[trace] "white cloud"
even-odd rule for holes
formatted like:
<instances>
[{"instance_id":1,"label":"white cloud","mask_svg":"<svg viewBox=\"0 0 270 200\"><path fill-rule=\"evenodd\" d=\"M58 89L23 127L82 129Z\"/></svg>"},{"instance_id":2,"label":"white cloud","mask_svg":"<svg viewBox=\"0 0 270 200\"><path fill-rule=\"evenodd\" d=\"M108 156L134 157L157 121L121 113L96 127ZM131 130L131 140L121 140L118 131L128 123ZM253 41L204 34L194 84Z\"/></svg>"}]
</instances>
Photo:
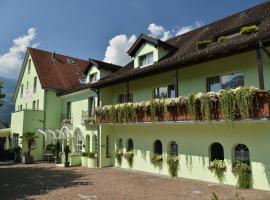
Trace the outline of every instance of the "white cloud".
<instances>
[{"instance_id":1,"label":"white cloud","mask_svg":"<svg viewBox=\"0 0 270 200\"><path fill-rule=\"evenodd\" d=\"M24 35L14 39L12 44L14 45L9 48L8 52L2 54L2 56L0 53L0 72L1 76L6 76L12 78L17 78L13 76L15 73L16 77L18 73L20 68L23 61L23 57L27 47L31 46L35 47L39 45L37 43L33 43L33 41L36 37L37 33L36 28L29 28L27 32L28 33Z\"/></svg>"},{"instance_id":2,"label":"white cloud","mask_svg":"<svg viewBox=\"0 0 270 200\"><path fill-rule=\"evenodd\" d=\"M131 57L126 53L131 46L135 41L137 36L133 35L129 37L128 36L124 34L119 34L121 35L117 35L111 39L105 53L105 56L104 61L110 63L121 65L125 65L129 62L131 61ZM194 25L186 26L179 28L170 30L166 30L163 26L155 24L156 23L151 23L147 28L149 32L149 36L165 41L174 36L177 36L192 30L199 27L203 25L203 23L199 21L196 21Z\"/></svg>"},{"instance_id":3,"label":"white cloud","mask_svg":"<svg viewBox=\"0 0 270 200\"><path fill-rule=\"evenodd\" d=\"M106 50L105 55L104 61L110 63L121 65L126 65L130 60L131 62L131 57L126 53L131 46L136 40L136 36L134 35L133 35L129 37L124 34L119 34L121 35L117 35L114 37L109 41L109 45Z\"/></svg>"}]
</instances>

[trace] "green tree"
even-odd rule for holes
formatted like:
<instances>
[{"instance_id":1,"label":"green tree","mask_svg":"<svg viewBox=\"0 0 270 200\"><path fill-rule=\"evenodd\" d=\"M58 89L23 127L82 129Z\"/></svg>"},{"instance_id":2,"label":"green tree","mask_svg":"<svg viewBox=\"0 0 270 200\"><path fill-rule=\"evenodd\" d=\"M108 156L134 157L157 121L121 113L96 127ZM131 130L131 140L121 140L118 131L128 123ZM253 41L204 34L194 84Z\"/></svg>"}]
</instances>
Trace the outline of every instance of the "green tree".
<instances>
[{"instance_id":1,"label":"green tree","mask_svg":"<svg viewBox=\"0 0 270 200\"><path fill-rule=\"evenodd\" d=\"M3 82L0 80L0 107L3 106L4 102L4 100L3 100L5 96L5 95L2 90L4 86Z\"/></svg>"}]
</instances>

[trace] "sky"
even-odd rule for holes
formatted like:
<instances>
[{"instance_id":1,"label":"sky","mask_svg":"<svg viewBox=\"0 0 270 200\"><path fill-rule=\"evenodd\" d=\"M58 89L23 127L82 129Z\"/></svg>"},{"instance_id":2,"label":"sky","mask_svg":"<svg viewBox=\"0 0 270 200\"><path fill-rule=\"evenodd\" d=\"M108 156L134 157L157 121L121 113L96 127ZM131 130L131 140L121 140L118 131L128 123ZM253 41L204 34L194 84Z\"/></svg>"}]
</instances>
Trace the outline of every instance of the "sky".
<instances>
[{"instance_id":1,"label":"sky","mask_svg":"<svg viewBox=\"0 0 270 200\"><path fill-rule=\"evenodd\" d=\"M0 77L17 79L19 73L26 49L29 46L84 59L92 58L120 65L124 65L132 59L125 53L140 34L144 33L162 40L166 40L217 20L260 3L265 2L265 0L87 0L0 0L0 23L2 28L0 30Z\"/></svg>"}]
</instances>

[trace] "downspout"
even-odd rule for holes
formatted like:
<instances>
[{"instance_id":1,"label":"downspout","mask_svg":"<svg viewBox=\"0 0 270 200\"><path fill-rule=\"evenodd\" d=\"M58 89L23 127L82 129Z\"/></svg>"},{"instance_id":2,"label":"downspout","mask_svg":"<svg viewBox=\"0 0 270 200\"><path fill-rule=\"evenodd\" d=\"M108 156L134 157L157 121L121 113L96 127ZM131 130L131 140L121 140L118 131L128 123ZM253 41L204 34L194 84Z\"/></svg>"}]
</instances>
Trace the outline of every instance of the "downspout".
<instances>
[{"instance_id":1,"label":"downspout","mask_svg":"<svg viewBox=\"0 0 270 200\"><path fill-rule=\"evenodd\" d=\"M175 89L175 97L178 97L179 96L178 85L178 71L179 70L175 69L174 74Z\"/></svg>"},{"instance_id":2,"label":"downspout","mask_svg":"<svg viewBox=\"0 0 270 200\"><path fill-rule=\"evenodd\" d=\"M100 130L101 126L99 125L98 124L97 135L97 166L95 167L99 168L100 166ZM95 92L97 95L97 106L100 106L100 91L99 87L98 89L91 88L91 90Z\"/></svg>"},{"instance_id":3,"label":"downspout","mask_svg":"<svg viewBox=\"0 0 270 200\"><path fill-rule=\"evenodd\" d=\"M257 41L259 42L259 47L260 48L256 49L256 54L258 69L258 74L259 84L259 88L260 90L264 90L265 89L264 84L264 76L263 67L262 52L262 42L261 40Z\"/></svg>"}]
</instances>

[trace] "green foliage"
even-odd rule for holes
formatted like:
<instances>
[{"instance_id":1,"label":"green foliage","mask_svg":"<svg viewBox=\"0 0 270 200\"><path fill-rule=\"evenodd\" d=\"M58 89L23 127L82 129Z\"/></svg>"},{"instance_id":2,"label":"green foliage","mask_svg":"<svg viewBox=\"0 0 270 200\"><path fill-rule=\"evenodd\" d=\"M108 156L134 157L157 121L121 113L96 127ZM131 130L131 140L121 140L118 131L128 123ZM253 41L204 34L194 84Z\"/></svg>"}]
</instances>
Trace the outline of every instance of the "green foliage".
<instances>
[{"instance_id":1,"label":"green foliage","mask_svg":"<svg viewBox=\"0 0 270 200\"><path fill-rule=\"evenodd\" d=\"M122 164L123 150L121 149L117 149L115 153L115 157L119 166L123 165Z\"/></svg>"},{"instance_id":2,"label":"green foliage","mask_svg":"<svg viewBox=\"0 0 270 200\"><path fill-rule=\"evenodd\" d=\"M163 116L165 111L166 111L166 108L165 99L155 99L150 101L150 105L151 117L152 121L156 121L156 118L157 114L161 116Z\"/></svg>"},{"instance_id":3,"label":"green foliage","mask_svg":"<svg viewBox=\"0 0 270 200\"><path fill-rule=\"evenodd\" d=\"M226 38L225 36L221 36L218 38L218 42L223 42L227 39Z\"/></svg>"},{"instance_id":4,"label":"green foliage","mask_svg":"<svg viewBox=\"0 0 270 200\"><path fill-rule=\"evenodd\" d=\"M4 86L3 82L0 80L0 107L3 106L4 102L4 100L3 100L5 97L5 95L2 90Z\"/></svg>"},{"instance_id":5,"label":"green foliage","mask_svg":"<svg viewBox=\"0 0 270 200\"><path fill-rule=\"evenodd\" d=\"M215 175L218 179L220 183L224 183L225 178L226 166L224 161L222 160L215 160L211 162L209 168L212 173L213 171Z\"/></svg>"},{"instance_id":6,"label":"green foliage","mask_svg":"<svg viewBox=\"0 0 270 200\"><path fill-rule=\"evenodd\" d=\"M134 156L134 152L132 151L127 151L124 155L124 156L127 161L130 168L132 168L133 164Z\"/></svg>"},{"instance_id":7,"label":"green foliage","mask_svg":"<svg viewBox=\"0 0 270 200\"><path fill-rule=\"evenodd\" d=\"M252 188L253 184L252 171L250 165L237 161L234 168L233 167L233 172L236 177L237 177L237 186L242 189L247 189Z\"/></svg>"},{"instance_id":8,"label":"green foliage","mask_svg":"<svg viewBox=\"0 0 270 200\"><path fill-rule=\"evenodd\" d=\"M27 150L26 154L29 155L31 155L31 148L34 143L35 143L35 139L38 138L35 134L37 133L33 132L26 132L21 136L22 142L22 143L26 143L27 145Z\"/></svg>"},{"instance_id":9,"label":"green foliage","mask_svg":"<svg viewBox=\"0 0 270 200\"><path fill-rule=\"evenodd\" d=\"M151 163L155 166L153 167L158 167L160 170L162 168L163 162L163 156L159 154L153 154L151 158Z\"/></svg>"},{"instance_id":10,"label":"green foliage","mask_svg":"<svg viewBox=\"0 0 270 200\"><path fill-rule=\"evenodd\" d=\"M65 162L68 163L68 156L70 152L70 149L68 145L67 144L64 148L65 158Z\"/></svg>"},{"instance_id":11,"label":"green foliage","mask_svg":"<svg viewBox=\"0 0 270 200\"><path fill-rule=\"evenodd\" d=\"M200 101L202 118L210 121L211 119L211 114L212 104L212 100L210 96L206 94L207 95L203 95Z\"/></svg>"},{"instance_id":12,"label":"green foliage","mask_svg":"<svg viewBox=\"0 0 270 200\"><path fill-rule=\"evenodd\" d=\"M89 155L89 153L87 152L83 152L81 155L81 156L88 157Z\"/></svg>"},{"instance_id":13,"label":"green foliage","mask_svg":"<svg viewBox=\"0 0 270 200\"><path fill-rule=\"evenodd\" d=\"M255 25L250 26L242 27L240 31L241 35L254 33L255 32L257 31L257 26Z\"/></svg>"},{"instance_id":14,"label":"green foliage","mask_svg":"<svg viewBox=\"0 0 270 200\"><path fill-rule=\"evenodd\" d=\"M208 45L212 43L212 40L203 40L205 41L200 41L196 43L198 49L203 49L207 47Z\"/></svg>"},{"instance_id":15,"label":"green foliage","mask_svg":"<svg viewBox=\"0 0 270 200\"><path fill-rule=\"evenodd\" d=\"M220 97L219 96L220 109L223 115L223 117L227 122L229 121L233 121L235 118L235 111L236 105L235 94L230 90L224 90L223 92L222 90Z\"/></svg>"},{"instance_id":16,"label":"green foliage","mask_svg":"<svg viewBox=\"0 0 270 200\"><path fill-rule=\"evenodd\" d=\"M193 120L196 120L197 112L197 102L194 94L190 94L188 97L187 102L188 107L188 111L190 115Z\"/></svg>"},{"instance_id":17,"label":"green foliage","mask_svg":"<svg viewBox=\"0 0 270 200\"><path fill-rule=\"evenodd\" d=\"M179 164L179 160L178 156L167 156L167 164L169 168L169 172L172 177L176 177L178 174Z\"/></svg>"},{"instance_id":18,"label":"green foliage","mask_svg":"<svg viewBox=\"0 0 270 200\"><path fill-rule=\"evenodd\" d=\"M96 157L96 153L94 152L89 152L88 155L89 158L95 158Z\"/></svg>"}]
</instances>

